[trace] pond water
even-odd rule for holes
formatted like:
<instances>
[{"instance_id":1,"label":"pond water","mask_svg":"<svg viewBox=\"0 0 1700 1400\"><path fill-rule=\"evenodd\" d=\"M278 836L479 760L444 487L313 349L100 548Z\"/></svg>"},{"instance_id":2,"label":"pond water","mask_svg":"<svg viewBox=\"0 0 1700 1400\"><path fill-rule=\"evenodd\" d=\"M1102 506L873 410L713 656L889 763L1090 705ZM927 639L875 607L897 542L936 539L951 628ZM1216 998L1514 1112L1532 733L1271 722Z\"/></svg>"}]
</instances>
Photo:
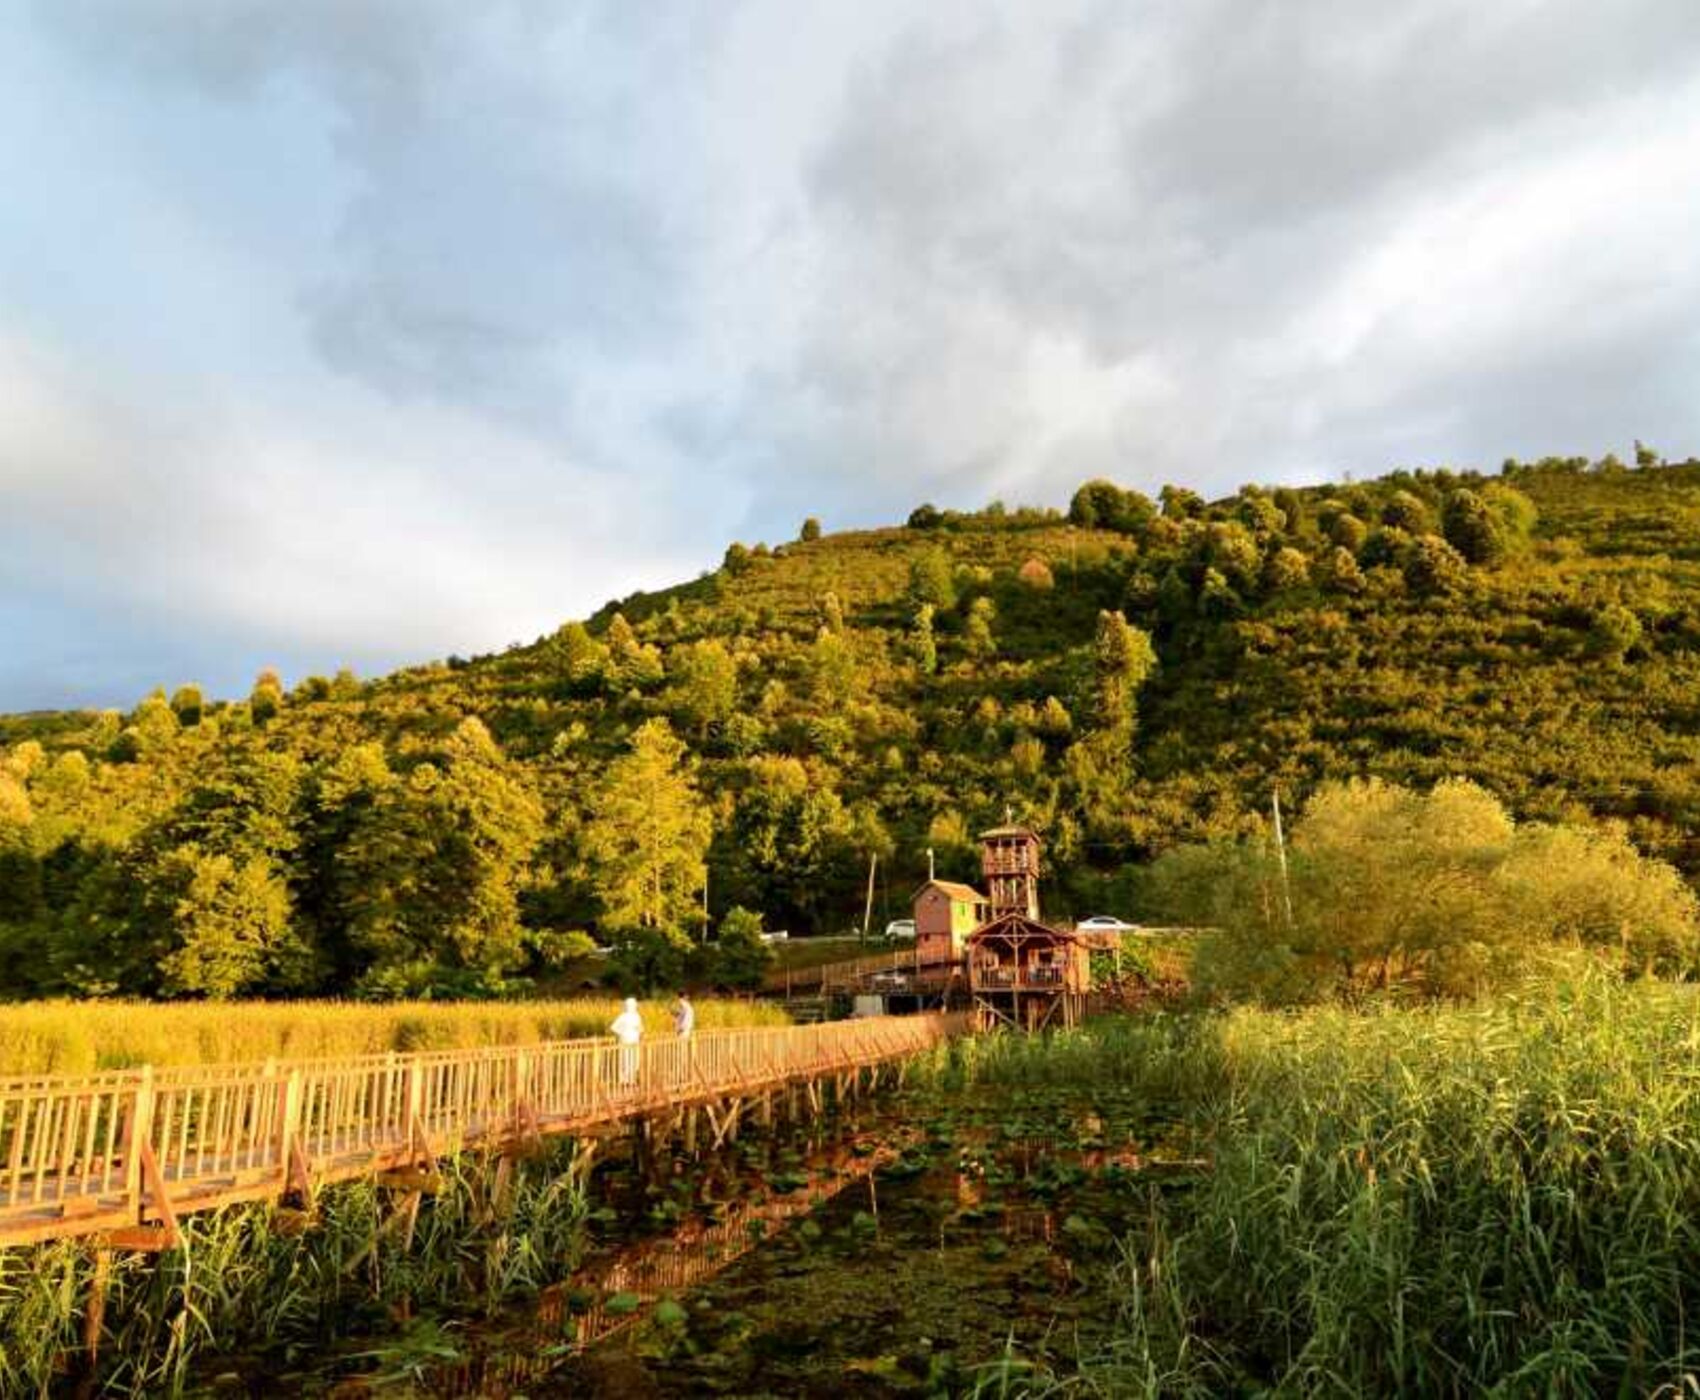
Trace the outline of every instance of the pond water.
<instances>
[{"instance_id":1,"label":"pond water","mask_svg":"<svg viewBox=\"0 0 1700 1400\"><path fill-rule=\"evenodd\" d=\"M1191 1166L1188 1147L1150 1106L1109 1090L1064 1097L1055 1089L1002 1089L958 1097L931 1090L886 1097L803 1130L761 1132L701 1159L613 1160L594 1178L590 1248L573 1274L497 1319L414 1318L400 1336L352 1349L305 1389L347 1397L364 1393L492 1396L879 1395L956 1393L1033 1376L1065 1376L1112 1343L1116 1312L1111 1272L1122 1259L1119 1241L1159 1191L1185 1183ZM383 1386L348 1374L350 1354L378 1358Z\"/></svg>"},{"instance_id":2,"label":"pond water","mask_svg":"<svg viewBox=\"0 0 1700 1400\"><path fill-rule=\"evenodd\" d=\"M465 1392L543 1397L671 1397L675 1395L873 1395L953 1393L1036 1375L1063 1376L1114 1342L1115 1307L1110 1272L1120 1260L1119 1239L1149 1205L1149 1193L1188 1179L1188 1152L1143 1104L1106 1093L1088 1100L1047 1091L1001 1091L954 1099L921 1093L842 1122L831 1140L748 1143L716 1184L749 1181L748 1193L707 1191L707 1215L698 1196L682 1229L620 1249L579 1272L565 1307L527 1335L507 1335L507 1376L499 1363L461 1374ZM692 1193L689 1173L672 1179L679 1196Z\"/></svg>"}]
</instances>

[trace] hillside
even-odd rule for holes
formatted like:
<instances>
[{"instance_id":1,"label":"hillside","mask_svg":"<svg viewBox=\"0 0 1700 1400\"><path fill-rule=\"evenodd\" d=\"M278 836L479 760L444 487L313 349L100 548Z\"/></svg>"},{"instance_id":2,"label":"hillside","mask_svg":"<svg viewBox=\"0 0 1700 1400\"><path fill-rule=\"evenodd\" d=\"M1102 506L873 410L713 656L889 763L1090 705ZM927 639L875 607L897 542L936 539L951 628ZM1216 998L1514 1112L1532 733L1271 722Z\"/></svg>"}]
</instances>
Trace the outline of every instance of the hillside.
<instances>
[{"instance_id":1,"label":"hillside","mask_svg":"<svg viewBox=\"0 0 1700 1400\"><path fill-rule=\"evenodd\" d=\"M422 992L475 989L546 968L583 931L622 933L590 813L613 811L607 775L645 721L663 718L684 743L699 797L667 820L710 819L708 902L714 922L735 904L761 911L770 927L836 931L860 917L870 854L882 856L875 915L900 912L933 847L943 873L972 874L972 833L1011 810L1045 834L1051 911L1139 913L1138 864L1173 844L1250 829L1276 787L1295 807L1324 778L1372 774L1422 786L1448 774L1475 777L1523 816L1621 818L1639 845L1700 877L1700 463L1626 468L1612 461L1509 465L1499 478L1404 472L1370 483L1240 494L1212 504L1170 488L1157 505L1101 483L1082 488L1069 511L916 512L907 526L802 539L774 549L734 547L711 577L611 604L588 621L505 654L419 666L376 680L309 678L286 693L268 677L245 704L205 705L192 687L144 701L135 712L0 718L0 944L9 992ZM700 893L688 857L656 877L661 922L683 931Z\"/></svg>"}]
</instances>

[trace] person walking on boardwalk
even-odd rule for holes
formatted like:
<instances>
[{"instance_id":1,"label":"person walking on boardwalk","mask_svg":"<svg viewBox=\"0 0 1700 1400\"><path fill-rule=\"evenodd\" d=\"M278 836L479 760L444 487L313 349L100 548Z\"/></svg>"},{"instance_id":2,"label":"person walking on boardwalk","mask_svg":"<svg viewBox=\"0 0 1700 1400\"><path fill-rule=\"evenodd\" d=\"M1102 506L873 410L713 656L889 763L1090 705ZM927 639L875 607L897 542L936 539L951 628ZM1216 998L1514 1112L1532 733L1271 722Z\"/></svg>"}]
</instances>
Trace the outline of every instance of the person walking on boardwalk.
<instances>
[{"instance_id":1,"label":"person walking on boardwalk","mask_svg":"<svg viewBox=\"0 0 1700 1400\"><path fill-rule=\"evenodd\" d=\"M687 992L680 992L673 1014L674 1029L677 1035L688 1040L693 1034L695 1022L695 1010Z\"/></svg>"},{"instance_id":2,"label":"person walking on boardwalk","mask_svg":"<svg viewBox=\"0 0 1700 1400\"><path fill-rule=\"evenodd\" d=\"M624 1002L622 1011L610 1025L610 1030L620 1045L619 1060L620 1084L626 1088L637 1083L639 1063L639 1045L643 1030L643 1025L636 998L627 997Z\"/></svg>"}]
</instances>

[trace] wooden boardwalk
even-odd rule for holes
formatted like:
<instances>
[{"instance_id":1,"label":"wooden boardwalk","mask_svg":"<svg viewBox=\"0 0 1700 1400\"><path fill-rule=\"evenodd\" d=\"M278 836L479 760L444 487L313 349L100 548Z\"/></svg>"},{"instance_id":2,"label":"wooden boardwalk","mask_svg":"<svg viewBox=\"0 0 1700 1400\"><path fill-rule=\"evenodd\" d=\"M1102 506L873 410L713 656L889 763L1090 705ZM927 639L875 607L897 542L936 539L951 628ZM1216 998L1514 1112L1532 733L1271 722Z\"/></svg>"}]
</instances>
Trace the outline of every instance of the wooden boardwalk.
<instances>
[{"instance_id":1,"label":"wooden boardwalk","mask_svg":"<svg viewBox=\"0 0 1700 1400\"><path fill-rule=\"evenodd\" d=\"M92 1234L118 1248L160 1248L175 1243L178 1216L237 1202L310 1193L317 1185L386 1173L429 1171L436 1159L468 1148L499 1149L554 1134L585 1134L627 1120L699 1105L734 1104L791 1083L821 1080L908 1058L967 1030L963 1016L922 1015L773 1028L701 1032L688 1041L657 1037L629 1050L606 1040L236 1066L210 1066L0 1079L0 1247Z\"/></svg>"}]
</instances>

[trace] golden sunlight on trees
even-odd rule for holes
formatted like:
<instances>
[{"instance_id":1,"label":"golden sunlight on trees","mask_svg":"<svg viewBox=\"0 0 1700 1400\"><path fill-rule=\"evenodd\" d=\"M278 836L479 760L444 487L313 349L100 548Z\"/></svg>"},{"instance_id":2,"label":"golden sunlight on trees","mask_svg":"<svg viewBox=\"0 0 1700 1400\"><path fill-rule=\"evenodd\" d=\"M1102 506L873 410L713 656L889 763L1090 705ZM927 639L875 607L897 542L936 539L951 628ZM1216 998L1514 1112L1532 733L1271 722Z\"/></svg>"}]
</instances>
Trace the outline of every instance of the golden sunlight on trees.
<instances>
[{"instance_id":1,"label":"golden sunlight on trees","mask_svg":"<svg viewBox=\"0 0 1700 1400\"><path fill-rule=\"evenodd\" d=\"M1161 858L1148 874L1152 896L1170 916L1210 930L1200 941L1195 970L1200 986L1219 995L1283 1003L1388 991L1424 996L1468 993L1504 983L1560 953L1588 950L1626 972L1677 970L1692 959L1700 942L1700 905L1672 867L1638 854L1618 829L1514 822L1501 804L1473 782L1449 780L1424 793L1373 780L1324 785L1291 828L1285 879L1272 836L1179 849Z\"/></svg>"}]
</instances>

